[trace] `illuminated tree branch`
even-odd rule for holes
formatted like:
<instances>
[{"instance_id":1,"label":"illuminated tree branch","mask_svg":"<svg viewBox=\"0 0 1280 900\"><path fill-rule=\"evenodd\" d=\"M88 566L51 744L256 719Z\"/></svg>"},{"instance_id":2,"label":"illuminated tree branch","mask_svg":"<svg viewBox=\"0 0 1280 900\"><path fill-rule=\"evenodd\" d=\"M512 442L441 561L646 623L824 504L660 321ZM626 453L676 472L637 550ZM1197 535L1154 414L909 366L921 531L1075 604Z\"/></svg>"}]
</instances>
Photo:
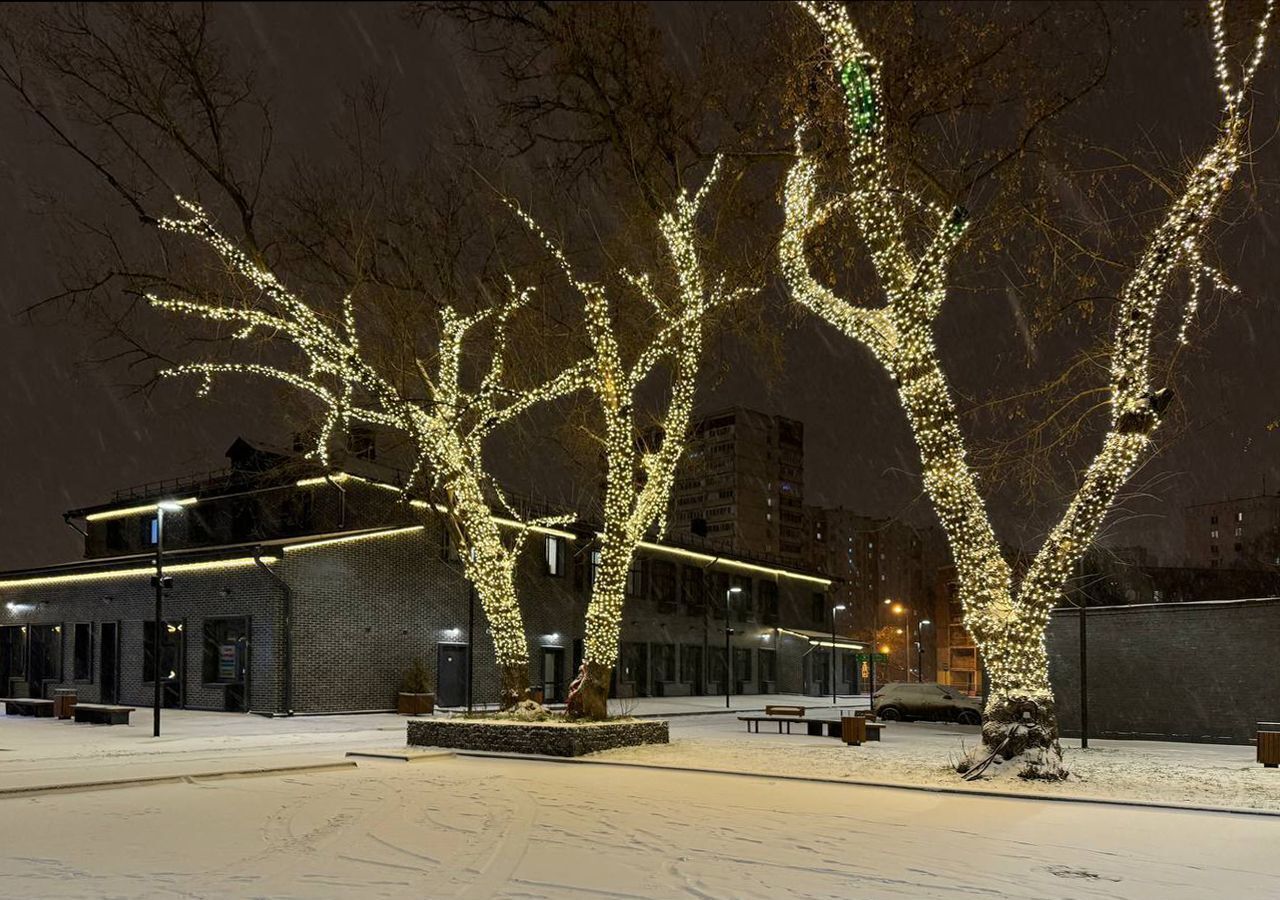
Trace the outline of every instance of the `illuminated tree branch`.
<instances>
[{"instance_id":1,"label":"illuminated tree branch","mask_svg":"<svg viewBox=\"0 0 1280 900\"><path fill-rule=\"evenodd\" d=\"M785 221L779 259L794 299L852 339L866 346L895 380L921 456L924 485L951 545L967 627L982 650L991 687L983 740L1009 757L1029 751L1032 772L1057 777L1061 769L1044 642L1050 610L1060 601L1063 584L1098 533L1118 494L1147 450L1172 392L1154 389L1150 376L1155 313L1180 272L1189 275L1193 284L1180 335L1184 338L1203 283L1229 290L1221 274L1205 266L1201 249L1209 224L1219 209L1244 152L1244 98L1262 58L1274 4L1267 0L1250 56L1236 80L1226 57L1223 0L1210 0L1217 78L1223 102L1219 137L1189 174L1120 295L1112 341L1109 428L1076 493L1019 584L1002 555L965 448L952 392L941 370L933 329L945 298L948 265L965 228L967 213L958 207L948 212L926 204L937 220L922 252L914 253L907 238L910 193L897 183L884 144L884 100L877 61L866 49L843 4L801 2L821 29L844 93L852 189L833 204L817 204L817 163L803 152L788 174L785 190ZM820 283L810 271L805 241L837 208L847 208L870 255L884 304L871 309L854 305Z\"/></svg>"},{"instance_id":2,"label":"illuminated tree branch","mask_svg":"<svg viewBox=\"0 0 1280 900\"><path fill-rule=\"evenodd\" d=\"M184 298L148 297L155 307L189 317L240 326L231 338L244 341L259 335L297 350L304 362L296 368L251 363L216 361L185 363L164 371L165 376L199 376L203 395L217 376L246 375L277 380L318 400L325 412L313 455L327 466L333 437L357 421L396 430L407 436L416 450L414 469L406 493L425 475L429 494L443 493L465 573L474 586L490 626L501 676L503 704L510 704L528 694L528 645L516 594L515 569L523 541L533 523L518 521L514 541L503 534L512 524L494 510L493 496L505 507L507 502L486 471L483 453L486 439L495 427L541 404L588 386L586 366L571 366L531 389L515 391L504 384L510 319L529 302L532 294L509 281L509 299L468 316L446 307L441 314L440 338L434 368L418 360L418 369L429 392L425 401L407 398L361 353L353 297L344 297L337 325L285 288L272 272L257 264L217 231L199 205L179 200L189 217L160 221L164 230L195 236L208 245L257 295L244 305L201 302ZM478 328L491 327L493 349L478 388L469 389L464 378L464 362ZM414 506L430 505L414 499Z\"/></svg>"}]
</instances>

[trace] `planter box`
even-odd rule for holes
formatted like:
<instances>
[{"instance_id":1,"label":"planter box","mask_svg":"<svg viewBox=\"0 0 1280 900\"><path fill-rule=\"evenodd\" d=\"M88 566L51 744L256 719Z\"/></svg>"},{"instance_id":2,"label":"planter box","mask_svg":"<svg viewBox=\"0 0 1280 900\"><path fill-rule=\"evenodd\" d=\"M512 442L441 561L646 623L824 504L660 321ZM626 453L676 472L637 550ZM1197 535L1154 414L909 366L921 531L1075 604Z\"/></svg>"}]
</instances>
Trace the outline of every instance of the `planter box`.
<instances>
[{"instance_id":1,"label":"planter box","mask_svg":"<svg viewBox=\"0 0 1280 900\"><path fill-rule=\"evenodd\" d=\"M668 722L654 720L598 723L523 722L496 720L441 719L408 722L408 743L412 746L432 746L456 749L571 757L622 747L649 744L664 744L669 742Z\"/></svg>"},{"instance_id":2,"label":"planter box","mask_svg":"<svg viewBox=\"0 0 1280 900\"><path fill-rule=\"evenodd\" d=\"M435 695L431 693L408 693L400 692L397 699L397 710L400 715L430 715L434 712Z\"/></svg>"}]
</instances>

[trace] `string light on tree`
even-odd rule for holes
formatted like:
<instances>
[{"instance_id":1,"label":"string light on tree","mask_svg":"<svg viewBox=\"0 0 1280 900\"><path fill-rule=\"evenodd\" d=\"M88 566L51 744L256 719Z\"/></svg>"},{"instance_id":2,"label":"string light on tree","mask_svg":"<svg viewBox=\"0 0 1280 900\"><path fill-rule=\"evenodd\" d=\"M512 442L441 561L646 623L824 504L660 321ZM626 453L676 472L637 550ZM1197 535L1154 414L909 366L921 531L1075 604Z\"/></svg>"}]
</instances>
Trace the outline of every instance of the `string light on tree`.
<instances>
[{"instance_id":1,"label":"string light on tree","mask_svg":"<svg viewBox=\"0 0 1280 900\"><path fill-rule=\"evenodd\" d=\"M163 372L168 376L193 376L200 379L200 394L207 394L218 377L248 375L276 380L317 399L324 413L313 456L327 466L333 437L357 422L397 430L409 439L415 451L415 467L404 489L407 495L421 480L429 494L442 495L465 574L475 588L493 638L504 706L529 695L529 651L515 586L515 565L529 529L564 522L564 517L523 521L485 470L483 447L492 430L533 408L589 386L587 365L570 366L530 389L514 390L504 380L510 320L533 296L508 280L508 299L467 316L446 306L442 311L439 343L433 367L417 360L417 369L428 395L425 401L409 400L361 354L353 297L343 297L337 323L293 294L267 269L257 264L217 230L199 205L177 198L188 217L161 220L162 229L202 239L226 263L232 274L254 288L248 300L207 303L183 298L149 296L154 307L207 321L236 325L232 340L247 341L260 336L292 348L301 359L296 369L251 362L211 361L183 363ZM478 386L467 388L463 373L470 339L483 327L490 328L492 352L475 360L487 369ZM504 541L503 529L518 521L515 540Z\"/></svg>"},{"instance_id":2,"label":"string light on tree","mask_svg":"<svg viewBox=\"0 0 1280 900\"><path fill-rule=\"evenodd\" d=\"M1203 284L1233 292L1221 274L1204 263L1202 249L1207 229L1230 187L1243 155L1246 93L1263 57L1274 4L1267 0L1249 56L1236 79L1228 56L1223 0L1209 0L1216 71L1222 102L1219 138L1192 169L1122 289L1116 312L1110 370L1110 420L1108 430L1068 507L1017 586L1000 549L966 452L952 393L940 367L933 327L945 301L948 266L969 220L966 210L921 203L895 173L885 149L884 104L877 59L866 49L843 3L800 3L822 31L844 99L851 187L835 199L819 203L818 162L802 151L788 174L784 191L785 222L779 250L783 273L794 299L853 340L865 346L893 378L920 453L924 485L952 548L965 624L984 654L990 691L983 741L1008 756L1026 754L1029 774L1058 778L1063 774L1044 642L1050 611L1059 601L1066 580L1097 534L1118 493L1143 458L1172 394L1151 384L1152 342L1157 310L1181 271L1192 281L1179 337L1186 340ZM816 279L810 270L806 242L835 213L848 211L870 255L884 302L872 308L853 305ZM908 202L930 211L935 226L921 249L907 240Z\"/></svg>"},{"instance_id":3,"label":"string light on tree","mask_svg":"<svg viewBox=\"0 0 1280 900\"><path fill-rule=\"evenodd\" d=\"M718 157L697 193L680 193L672 210L660 217L658 228L675 281L673 297L661 296L651 276L622 272L623 278L651 308L656 326L629 365L624 361L619 334L621 324L603 286L578 279L561 249L520 209L517 213L547 247L571 285L582 296L591 355L590 390L604 421L605 495L599 557L587 611L583 665L569 692L569 714L599 719L605 716L610 674L617 661L627 576L637 547L653 528L662 532L675 472L689 429L707 319L713 308L742 296L746 290L728 291L723 275L708 285L698 252L697 217L720 172L721 161ZM669 367L672 387L660 422L661 444L648 450L639 439L640 390L647 377L662 363Z\"/></svg>"}]
</instances>

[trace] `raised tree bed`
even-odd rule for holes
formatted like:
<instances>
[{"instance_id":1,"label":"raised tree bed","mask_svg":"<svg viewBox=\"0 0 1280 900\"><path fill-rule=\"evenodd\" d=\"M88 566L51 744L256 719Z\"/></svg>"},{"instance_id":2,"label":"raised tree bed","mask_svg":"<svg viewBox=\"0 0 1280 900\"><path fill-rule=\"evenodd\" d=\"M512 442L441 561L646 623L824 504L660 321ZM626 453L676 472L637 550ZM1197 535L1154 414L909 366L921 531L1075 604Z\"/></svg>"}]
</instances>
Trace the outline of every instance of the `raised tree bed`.
<instances>
[{"instance_id":1,"label":"raised tree bed","mask_svg":"<svg viewBox=\"0 0 1280 900\"><path fill-rule=\"evenodd\" d=\"M441 720L417 720L408 722L408 743L413 746L431 746L455 749L571 757L622 747L650 744L665 744L670 741L667 721L639 720L592 722L574 722L552 721L530 722L494 719L445 719Z\"/></svg>"}]
</instances>

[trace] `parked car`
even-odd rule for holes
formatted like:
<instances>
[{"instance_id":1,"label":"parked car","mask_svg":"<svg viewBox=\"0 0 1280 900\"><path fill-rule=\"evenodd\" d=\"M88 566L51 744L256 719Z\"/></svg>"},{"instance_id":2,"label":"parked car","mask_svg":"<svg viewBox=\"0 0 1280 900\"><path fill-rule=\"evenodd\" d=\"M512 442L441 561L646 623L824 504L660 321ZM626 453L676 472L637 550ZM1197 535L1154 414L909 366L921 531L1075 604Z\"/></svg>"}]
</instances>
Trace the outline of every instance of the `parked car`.
<instances>
[{"instance_id":1,"label":"parked car","mask_svg":"<svg viewBox=\"0 0 1280 900\"><path fill-rule=\"evenodd\" d=\"M940 721L952 721L968 725L979 725L982 721L982 706L979 700L965 695L955 688L937 683L907 683L884 684L872 697L872 711L880 719L887 721L917 719Z\"/></svg>"}]
</instances>

